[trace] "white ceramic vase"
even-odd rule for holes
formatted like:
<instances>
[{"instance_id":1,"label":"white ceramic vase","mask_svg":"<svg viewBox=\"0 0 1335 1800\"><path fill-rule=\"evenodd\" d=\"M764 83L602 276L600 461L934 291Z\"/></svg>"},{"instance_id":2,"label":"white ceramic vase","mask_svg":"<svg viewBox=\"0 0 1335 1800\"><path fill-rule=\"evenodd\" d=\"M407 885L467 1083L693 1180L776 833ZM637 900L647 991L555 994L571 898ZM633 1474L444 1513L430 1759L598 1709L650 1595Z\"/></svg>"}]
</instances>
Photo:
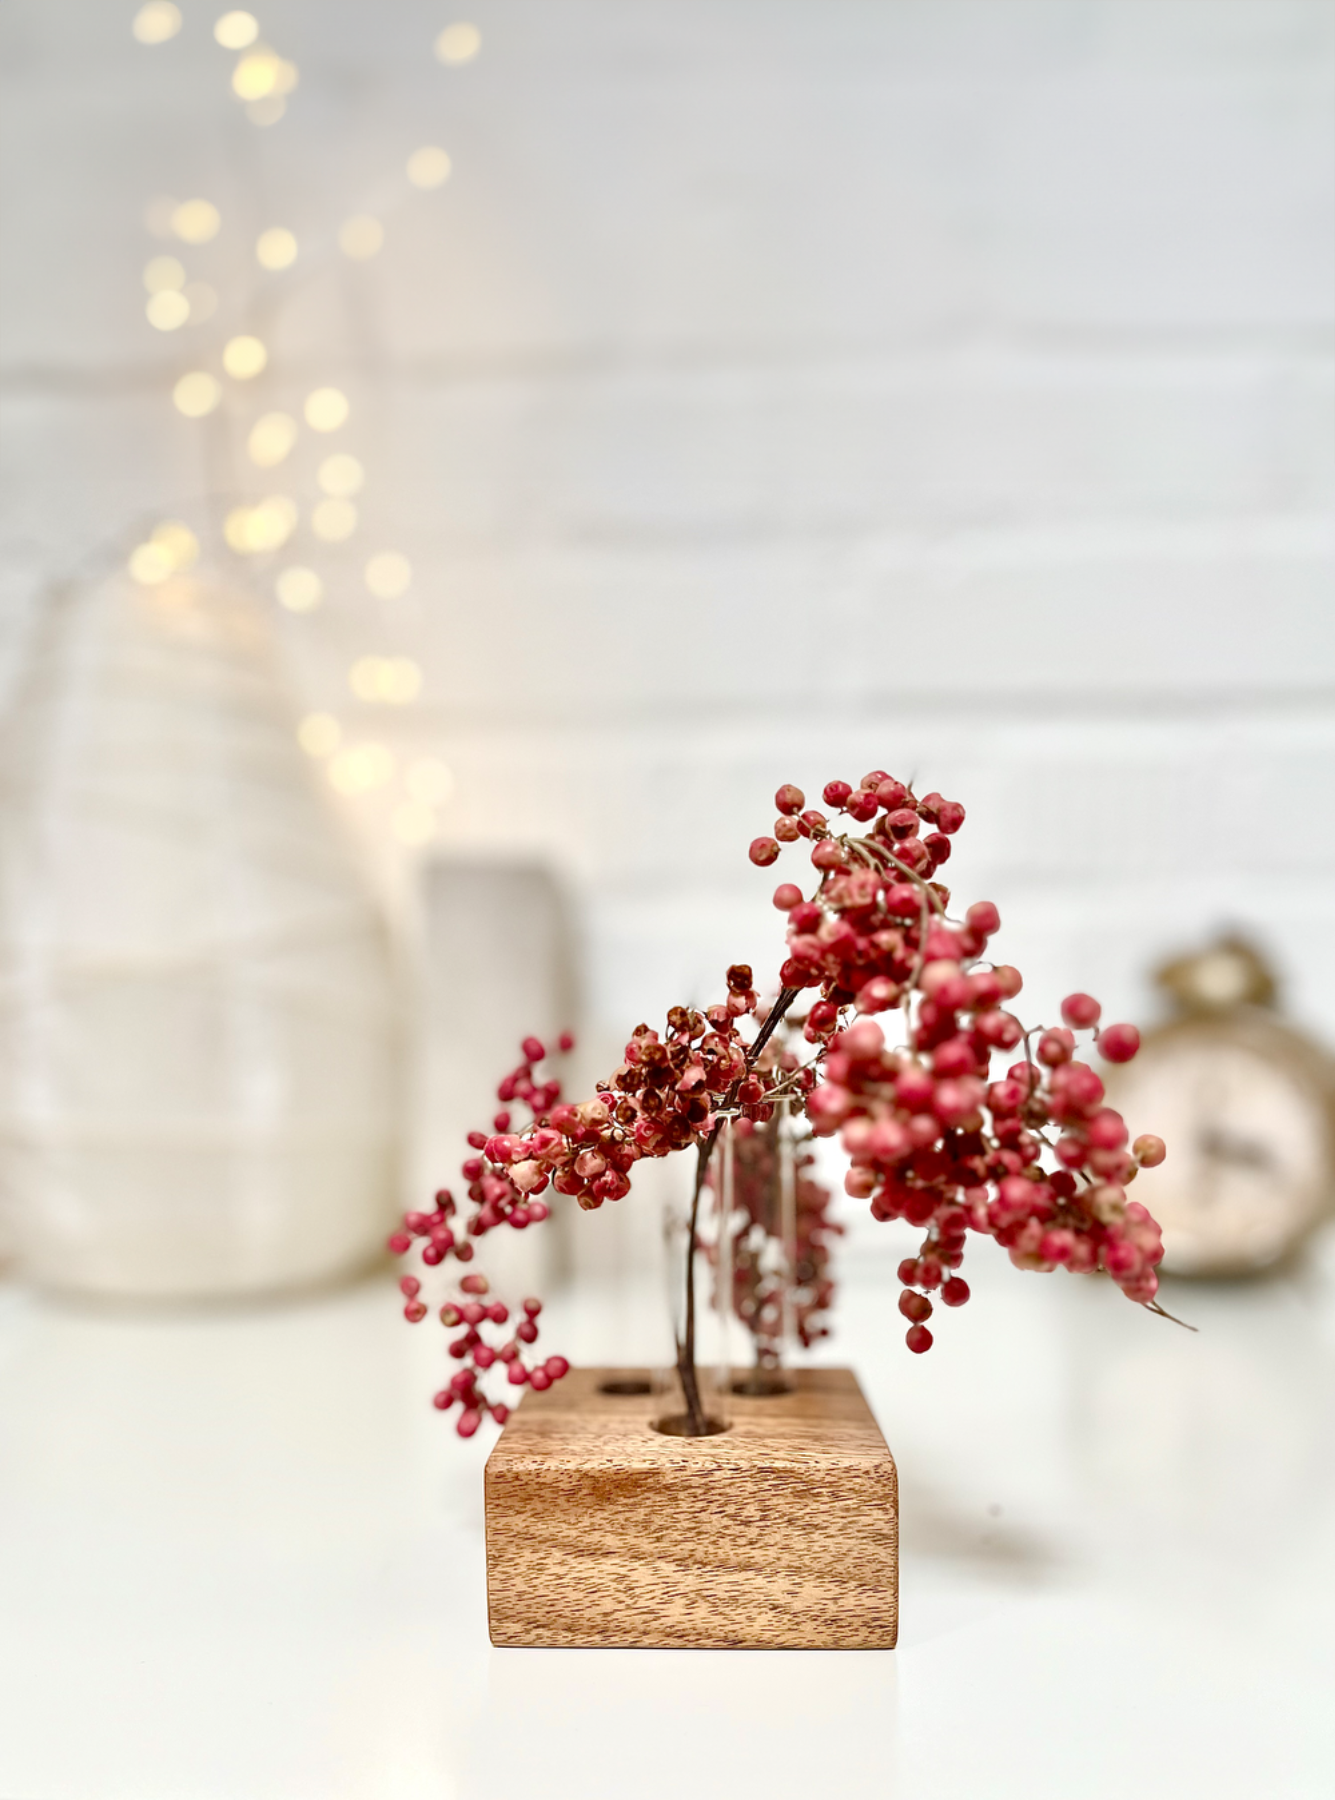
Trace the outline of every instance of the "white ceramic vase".
<instances>
[{"instance_id":1,"label":"white ceramic vase","mask_svg":"<svg viewBox=\"0 0 1335 1800\"><path fill-rule=\"evenodd\" d=\"M42 1285L105 1295L173 1298L236 1295L320 1282L367 1261L381 1244L396 1197L400 1036L394 966L384 922L296 742L292 712L264 617L220 580L192 574L146 590L121 577L53 597L7 731L0 801L0 1172L12 1246L22 1270Z\"/></svg>"}]
</instances>

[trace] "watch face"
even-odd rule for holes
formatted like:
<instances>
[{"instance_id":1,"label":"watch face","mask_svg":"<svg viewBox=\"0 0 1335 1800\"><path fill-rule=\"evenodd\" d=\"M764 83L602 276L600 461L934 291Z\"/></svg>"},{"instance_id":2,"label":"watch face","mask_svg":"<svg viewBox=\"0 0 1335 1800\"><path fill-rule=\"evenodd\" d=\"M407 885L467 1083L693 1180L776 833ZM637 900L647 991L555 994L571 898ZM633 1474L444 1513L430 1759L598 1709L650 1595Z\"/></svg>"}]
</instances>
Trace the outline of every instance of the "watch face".
<instances>
[{"instance_id":1,"label":"watch face","mask_svg":"<svg viewBox=\"0 0 1335 1800\"><path fill-rule=\"evenodd\" d=\"M1146 1131L1164 1139L1168 1156L1158 1168L1142 1170L1132 1191L1163 1226L1166 1271L1181 1274L1243 1273L1263 1269L1285 1256L1328 1208L1330 1156L1327 1116L1321 1091L1302 1071L1302 1048L1285 1032L1264 1026L1252 1032L1228 1023L1202 1023L1167 1031L1146 1041L1139 1056L1110 1082L1110 1100L1123 1113L1133 1138Z\"/></svg>"}]
</instances>

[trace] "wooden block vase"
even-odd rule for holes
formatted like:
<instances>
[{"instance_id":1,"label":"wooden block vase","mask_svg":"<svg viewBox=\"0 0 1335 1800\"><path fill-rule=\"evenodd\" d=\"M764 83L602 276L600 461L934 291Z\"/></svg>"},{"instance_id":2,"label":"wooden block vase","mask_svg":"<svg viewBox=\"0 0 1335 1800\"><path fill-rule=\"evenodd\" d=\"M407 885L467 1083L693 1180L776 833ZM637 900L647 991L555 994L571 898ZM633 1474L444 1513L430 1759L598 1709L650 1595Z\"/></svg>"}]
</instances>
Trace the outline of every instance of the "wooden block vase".
<instances>
[{"instance_id":1,"label":"wooden block vase","mask_svg":"<svg viewBox=\"0 0 1335 1800\"><path fill-rule=\"evenodd\" d=\"M896 1643L898 1608L898 1496L895 1463L850 1369L799 1370L788 1395L735 1398L730 1430L690 1440L655 1431L648 1397L603 1391L614 1378L624 1389L628 1372L578 1368L545 1393L527 1392L489 1456L485 1474L488 1606L492 1642L510 1647L891 1648Z\"/></svg>"}]
</instances>

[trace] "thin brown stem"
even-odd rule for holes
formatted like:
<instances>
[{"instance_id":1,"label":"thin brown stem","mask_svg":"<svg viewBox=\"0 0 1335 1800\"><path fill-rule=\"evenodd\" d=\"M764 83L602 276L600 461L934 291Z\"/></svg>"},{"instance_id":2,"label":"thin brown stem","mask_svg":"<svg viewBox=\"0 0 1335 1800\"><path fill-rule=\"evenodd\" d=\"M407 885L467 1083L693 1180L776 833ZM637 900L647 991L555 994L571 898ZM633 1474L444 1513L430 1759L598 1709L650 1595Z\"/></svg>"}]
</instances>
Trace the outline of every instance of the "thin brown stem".
<instances>
[{"instance_id":1,"label":"thin brown stem","mask_svg":"<svg viewBox=\"0 0 1335 1800\"><path fill-rule=\"evenodd\" d=\"M1156 1299L1143 1303L1148 1310L1185 1329L1194 1333L1198 1331L1198 1328L1168 1312Z\"/></svg>"},{"instance_id":2,"label":"thin brown stem","mask_svg":"<svg viewBox=\"0 0 1335 1800\"><path fill-rule=\"evenodd\" d=\"M677 1346L677 1367L687 1414L688 1436L706 1435L708 1423L700 1397L696 1356L696 1316L695 1256L700 1204L710 1160L726 1115L735 1104L742 1083L751 1072L768 1042L801 990L784 987L746 1055L744 1071L731 1085L722 1107L716 1110L714 1123L706 1139L699 1145L696 1171L686 1243L685 1314L683 1335Z\"/></svg>"}]
</instances>

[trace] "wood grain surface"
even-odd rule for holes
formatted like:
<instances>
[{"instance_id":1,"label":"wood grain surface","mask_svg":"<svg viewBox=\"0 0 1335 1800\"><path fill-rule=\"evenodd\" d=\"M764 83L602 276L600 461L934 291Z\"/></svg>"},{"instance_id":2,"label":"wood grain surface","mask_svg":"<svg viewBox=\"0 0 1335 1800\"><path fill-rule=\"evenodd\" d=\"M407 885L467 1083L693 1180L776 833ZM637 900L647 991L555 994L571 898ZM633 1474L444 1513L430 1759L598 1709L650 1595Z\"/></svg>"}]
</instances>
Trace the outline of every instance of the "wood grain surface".
<instances>
[{"instance_id":1,"label":"wood grain surface","mask_svg":"<svg viewBox=\"0 0 1335 1800\"><path fill-rule=\"evenodd\" d=\"M492 1642L512 1647L892 1648L898 1631L898 1496L895 1464L851 1370L798 1370L793 1394L733 1400L733 1426L717 1436L686 1440L654 1431L652 1398L601 1394L600 1383L629 1372L581 1369L544 1393L527 1392L492 1451L485 1472L488 1603Z\"/></svg>"}]
</instances>

